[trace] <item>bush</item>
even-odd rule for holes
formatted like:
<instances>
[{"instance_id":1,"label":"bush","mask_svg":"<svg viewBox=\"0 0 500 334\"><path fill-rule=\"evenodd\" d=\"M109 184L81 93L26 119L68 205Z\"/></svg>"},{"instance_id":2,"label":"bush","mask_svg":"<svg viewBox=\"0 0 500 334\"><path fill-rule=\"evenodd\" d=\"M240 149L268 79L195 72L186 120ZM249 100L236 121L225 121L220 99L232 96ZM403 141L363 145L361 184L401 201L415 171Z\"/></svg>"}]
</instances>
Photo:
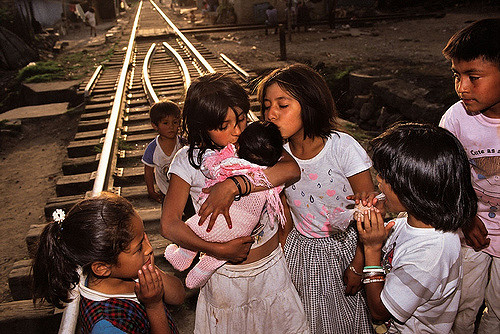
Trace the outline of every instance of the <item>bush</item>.
<instances>
[{"instance_id":1,"label":"bush","mask_svg":"<svg viewBox=\"0 0 500 334\"><path fill-rule=\"evenodd\" d=\"M28 82L43 82L64 78L64 70L61 66L54 62L50 61L46 61L44 62L39 62L33 65L29 65L20 70L16 79L21 82L25 81Z\"/></svg>"}]
</instances>

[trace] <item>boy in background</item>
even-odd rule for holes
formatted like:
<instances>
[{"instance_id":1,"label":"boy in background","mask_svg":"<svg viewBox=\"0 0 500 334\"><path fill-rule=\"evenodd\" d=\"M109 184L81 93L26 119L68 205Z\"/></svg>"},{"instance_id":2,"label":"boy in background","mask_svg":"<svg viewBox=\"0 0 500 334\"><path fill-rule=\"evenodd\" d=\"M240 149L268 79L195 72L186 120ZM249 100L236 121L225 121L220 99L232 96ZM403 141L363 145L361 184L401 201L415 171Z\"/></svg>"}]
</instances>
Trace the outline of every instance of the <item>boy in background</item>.
<instances>
[{"instance_id":1,"label":"boy in background","mask_svg":"<svg viewBox=\"0 0 500 334\"><path fill-rule=\"evenodd\" d=\"M144 175L147 187L149 197L159 203L163 203L164 197L168 189L169 181L167 177L167 173L171 162L175 154L183 145L181 139L178 134L179 130L181 113L179 108L173 101L163 101L154 104L150 110L150 117L151 125L158 134L156 138L149 143L142 158L142 162L145 164L144 169ZM159 190L158 192L155 188L155 182Z\"/></svg>"},{"instance_id":2,"label":"boy in background","mask_svg":"<svg viewBox=\"0 0 500 334\"><path fill-rule=\"evenodd\" d=\"M440 126L450 130L462 143L468 156L471 168L472 183L478 198L478 213L468 225L462 228L466 245L462 244L462 251L464 270L461 301L453 329L454 334L474 333L474 323L479 309L484 300L486 307L479 325L478 333L500 333L500 215L500 131L500 18L480 20L454 34L443 50L444 57L451 60L455 83L455 88L460 100L448 109L441 119Z\"/></svg>"}]
</instances>

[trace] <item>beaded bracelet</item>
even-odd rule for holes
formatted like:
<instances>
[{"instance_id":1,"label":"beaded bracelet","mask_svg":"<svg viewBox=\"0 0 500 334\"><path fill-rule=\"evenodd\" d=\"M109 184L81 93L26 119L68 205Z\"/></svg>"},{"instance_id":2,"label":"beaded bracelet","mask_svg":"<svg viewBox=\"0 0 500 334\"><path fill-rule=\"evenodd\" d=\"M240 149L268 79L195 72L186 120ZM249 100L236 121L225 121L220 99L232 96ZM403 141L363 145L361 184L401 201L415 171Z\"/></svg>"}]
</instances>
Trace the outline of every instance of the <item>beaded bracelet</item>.
<instances>
[{"instance_id":1,"label":"beaded bracelet","mask_svg":"<svg viewBox=\"0 0 500 334\"><path fill-rule=\"evenodd\" d=\"M348 267L349 269L357 275L359 276L363 276L363 274L356 271L356 270L352 265Z\"/></svg>"},{"instance_id":2,"label":"beaded bracelet","mask_svg":"<svg viewBox=\"0 0 500 334\"><path fill-rule=\"evenodd\" d=\"M379 282L385 282L385 278L371 279L371 278L369 279L365 279L361 282L364 284L374 283Z\"/></svg>"},{"instance_id":3,"label":"beaded bracelet","mask_svg":"<svg viewBox=\"0 0 500 334\"><path fill-rule=\"evenodd\" d=\"M230 179L234 182L237 187L239 194L236 195L234 199L236 201L240 200L240 199L242 195L242 191L241 186L239 182L234 175L228 178Z\"/></svg>"},{"instance_id":4,"label":"beaded bracelet","mask_svg":"<svg viewBox=\"0 0 500 334\"><path fill-rule=\"evenodd\" d=\"M376 276L364 277L362 278L364 279L385 279L385 275L374 275Z\"/></svg>"}]
</instances>

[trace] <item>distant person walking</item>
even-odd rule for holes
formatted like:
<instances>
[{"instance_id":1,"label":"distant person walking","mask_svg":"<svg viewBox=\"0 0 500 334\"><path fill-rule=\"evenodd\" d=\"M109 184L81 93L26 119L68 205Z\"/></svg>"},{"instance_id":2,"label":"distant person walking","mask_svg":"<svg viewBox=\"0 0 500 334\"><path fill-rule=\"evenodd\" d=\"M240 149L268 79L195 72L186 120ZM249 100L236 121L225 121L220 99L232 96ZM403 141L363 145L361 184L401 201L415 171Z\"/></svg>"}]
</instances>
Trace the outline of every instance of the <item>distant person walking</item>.
<instances>
[{"instance_id":1,"label":"distant person walking","mask_svg":"<svg viewBox=\"0 0 500 334\"><path fill-rule=\"evenodd\" d=\"M278 16L277 9L271 5L270 5L266 11L266 16L267 18L265 22L266 26L265 33L267 36L268 32L268 28L273 28L274 26L274 32L276 35L277 31L278 21Z\"/></svg>"},{"instance_id":2,"label":"distant person walking","mask_svg":"<svg viewBox=\"0 0 500 334\"><path fill-rule=\"evenodd\" d=\"M90 26L90 36L96 36L96 25L95 10L93 7L89 7L88 11L84 13L85 18L85 22Z\"/></svg>"},{"instance_id":3,"label":"distant person walking","mask_svg":"<svg viewBox=\"0 0 500 334\"><path fill-rule=\"evenodd\" d=\"M304 31L308 32L310 21L310 15L308 6L303 2L299 2L297 6L297 28L300 33L300 27L304 25Z\"/></svg>"},{"instance_id":4,"label":"distant person walking","mask_svg":"<svg viewBox=\"0 0 500 334\"><path fill-rule=\"evenodd\" d=\"M208 10L211 12L215 12L217 9L219 5L219 4L218 0L207 0L208 6Z\"/></svg>"}]
</instances>

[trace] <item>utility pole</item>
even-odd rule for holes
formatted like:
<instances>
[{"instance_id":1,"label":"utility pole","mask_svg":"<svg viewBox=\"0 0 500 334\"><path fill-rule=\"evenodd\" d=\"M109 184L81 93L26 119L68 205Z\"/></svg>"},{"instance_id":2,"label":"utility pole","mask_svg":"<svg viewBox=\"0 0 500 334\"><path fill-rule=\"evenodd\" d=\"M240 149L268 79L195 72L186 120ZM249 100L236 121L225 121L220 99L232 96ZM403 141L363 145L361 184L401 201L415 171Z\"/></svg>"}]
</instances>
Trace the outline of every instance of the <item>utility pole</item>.
<instances>
[{"instance_id":1,"label":"utility pole","mask_svg":"<svg viewBox=\"0 0 500 334\"><path fill-rule=\"evenodd\" d=\"M291 34L292 32L292 11L291 13L292 5L292 0L287 0L287 22L288 38L291 43L292 39Z\"/></svg>"},{"instance_id":2,"label":"utility pole","mask_svg":"<svg viewBox=\"0 0 500 334\"><path fill-rule=\"evenodd\" d=\"M67 11L66 0L62 0L62 6L61 29L62 27L61 32L62 35L66 35L67 31Z\"/></svg>"}]
</instances>

